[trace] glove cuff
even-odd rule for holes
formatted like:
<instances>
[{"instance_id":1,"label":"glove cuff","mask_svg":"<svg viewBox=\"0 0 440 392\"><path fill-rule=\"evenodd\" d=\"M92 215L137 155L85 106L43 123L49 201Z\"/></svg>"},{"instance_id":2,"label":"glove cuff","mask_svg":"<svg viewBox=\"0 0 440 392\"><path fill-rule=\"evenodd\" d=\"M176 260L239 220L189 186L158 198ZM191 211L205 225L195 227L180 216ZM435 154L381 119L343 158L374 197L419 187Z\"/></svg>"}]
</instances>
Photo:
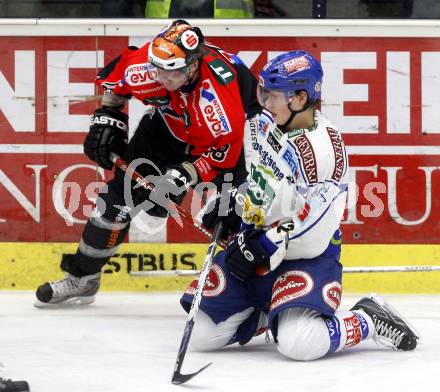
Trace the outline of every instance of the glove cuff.
<instances>
[{"instance_id":1,"label":"glove cuff","mask_svg":"<svg viewBox=\"0 0 440 392\"><path fill-rule=\"evenodd\" d=\"M196 169L191 163L187 162L183 162L181 165L182 167L188 175L187 177L188 183L191 186L196 184L199 182L199 178L198 173Z\"/></svg>"}]
</instances>

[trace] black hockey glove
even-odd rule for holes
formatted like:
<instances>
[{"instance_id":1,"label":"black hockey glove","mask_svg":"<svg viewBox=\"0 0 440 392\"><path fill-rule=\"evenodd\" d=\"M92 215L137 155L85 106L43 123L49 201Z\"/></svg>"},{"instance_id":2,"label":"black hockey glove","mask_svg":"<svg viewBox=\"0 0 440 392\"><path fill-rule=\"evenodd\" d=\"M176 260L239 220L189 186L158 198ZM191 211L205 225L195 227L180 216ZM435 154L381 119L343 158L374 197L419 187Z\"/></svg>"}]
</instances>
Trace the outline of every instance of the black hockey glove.
<instances>
[{"instance_id":1,"label":"black hockey glove","mask_svg":"<svg viewBox=\"0 0 440 392\"><path fill-rule=\"evenodd\" d=\"M260 243L258 239L263 233L263 231L254 229L249 229L240 233L226 250L226 264L231 274L240 280L244 281L253 275L257 267L262 265L266 267L270 265L270 257L266 251Z\"/></svg>"},{"instance_id":2,"label":"black hockey glove","mask_svg":"<svg viewBox=\"0 0 440 392\"><path fill-rule=\"evenodd\" d=\"M95 111L91 118L89 134L86 137L83 144L84 148L84 152L89 158L97 163L101 167L109 170L113 168L113 163L110 159L110 152L123 156L126 149L128 137L128 116L124 113L115 109L106 107L102 107Z\"/></svg>"},{"instance_id":3,"label":"black hockey glove","mask_svg":"<svg viewBox=\"0 0 440 392\"><path fill-rule=\"evenodd\" d=\"M164 175L157 178L155 185L154 191L150 193L149 200L156 204L152 209L146 212L151 215L164 217L171 213L170 202L178 204L181 204L189 188L199 181L197 172L194 166L187 162L185 162L180 165L172 166L168 166Z\"/></svg>"},{"instance_id":4,"label":"black hockey glove","mask_svg":"<svg viewBox=\"0 0 440 392\"><path fill-rule=\"evenodd\" d=\"M212 230L218 222L223 221L223 230L221 236L222 239L228 239L230 236L239 232L241 223L242 209L244 201L244 194L243 196L235 186L229 190L219 195L209 203L206 210L207 212L203 215L202 220L203 225L208 229Z\"/></svg>"}]
</instances>

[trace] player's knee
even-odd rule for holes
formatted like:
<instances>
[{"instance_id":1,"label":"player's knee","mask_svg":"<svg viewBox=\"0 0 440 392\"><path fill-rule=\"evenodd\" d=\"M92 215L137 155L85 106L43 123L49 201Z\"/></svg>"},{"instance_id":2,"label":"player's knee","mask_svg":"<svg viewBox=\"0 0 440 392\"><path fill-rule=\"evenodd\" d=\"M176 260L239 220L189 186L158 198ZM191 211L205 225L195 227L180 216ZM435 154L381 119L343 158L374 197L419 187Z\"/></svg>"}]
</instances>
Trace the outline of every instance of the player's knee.
<instances>
[{"instance_id":1,"label":"player's knee","mask_svg":"<svg viewBox=\"0 0 440 392\"><path fill-rule=\"evenodd\" d=\"M328 332L322 317L316 312L308 309L294 308L282 312L279 317L278 332L278 351L285 356L291 359L301 361L311 361L322 357L328 352L329 342Z\"/></svg>"},{"instance_id":2,"label":"player's knee","mask_svg":"<svg viewBox=\"0 0 440 392\"><path fill-rule=\"evenodd\" d=\"M200 310L199 310L196 316L195 321L194 328L191 335L190 344L192 350L197 351L212 351L220 348L225 345L224 340L219 333L219 328L217 324L215 324L207 314Z\"/></svg>"}]
</instances>

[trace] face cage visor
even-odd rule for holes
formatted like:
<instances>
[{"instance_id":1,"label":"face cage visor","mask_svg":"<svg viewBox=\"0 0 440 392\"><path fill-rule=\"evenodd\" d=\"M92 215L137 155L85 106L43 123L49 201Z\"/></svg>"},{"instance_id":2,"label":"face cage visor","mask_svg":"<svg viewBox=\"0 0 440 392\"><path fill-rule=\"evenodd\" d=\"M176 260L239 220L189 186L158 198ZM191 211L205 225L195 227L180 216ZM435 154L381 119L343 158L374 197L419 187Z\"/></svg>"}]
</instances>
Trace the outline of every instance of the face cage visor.
<instances>
[{"instance_id":1,"label":"face cage visor","mask_svg":"<svg viewBox=\"0 0 440 392\"><path fill-rule=\"evenodd\" d=\"M274 108L288 105L293 99L296 94L292 91L269 89L265 88L259 84L257 87L257 98L260 105L266 108Z\"/></svg>"}]
</instances>

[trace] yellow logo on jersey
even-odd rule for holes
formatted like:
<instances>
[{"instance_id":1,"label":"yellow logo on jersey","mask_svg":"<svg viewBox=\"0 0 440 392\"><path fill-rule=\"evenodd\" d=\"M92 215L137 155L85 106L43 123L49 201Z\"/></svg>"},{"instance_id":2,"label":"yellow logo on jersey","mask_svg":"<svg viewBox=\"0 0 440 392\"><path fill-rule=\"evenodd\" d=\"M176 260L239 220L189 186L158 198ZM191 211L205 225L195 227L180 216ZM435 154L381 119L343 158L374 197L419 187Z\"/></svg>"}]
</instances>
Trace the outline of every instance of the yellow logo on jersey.
<instances>
[{"instance_id":1,"label":"yellow logo on jersey","mask_svg":"<svg viewBox=\"0 0 440 392\"><path fill-rule=\"evenodd\" d=\"M264 225L265 218L264 211L260 207L253 204L250 199L248 195L246 195L245 202L243 208L242 220L247 224L254 224L256 228Z\"/></svg>"}]
</instances>

